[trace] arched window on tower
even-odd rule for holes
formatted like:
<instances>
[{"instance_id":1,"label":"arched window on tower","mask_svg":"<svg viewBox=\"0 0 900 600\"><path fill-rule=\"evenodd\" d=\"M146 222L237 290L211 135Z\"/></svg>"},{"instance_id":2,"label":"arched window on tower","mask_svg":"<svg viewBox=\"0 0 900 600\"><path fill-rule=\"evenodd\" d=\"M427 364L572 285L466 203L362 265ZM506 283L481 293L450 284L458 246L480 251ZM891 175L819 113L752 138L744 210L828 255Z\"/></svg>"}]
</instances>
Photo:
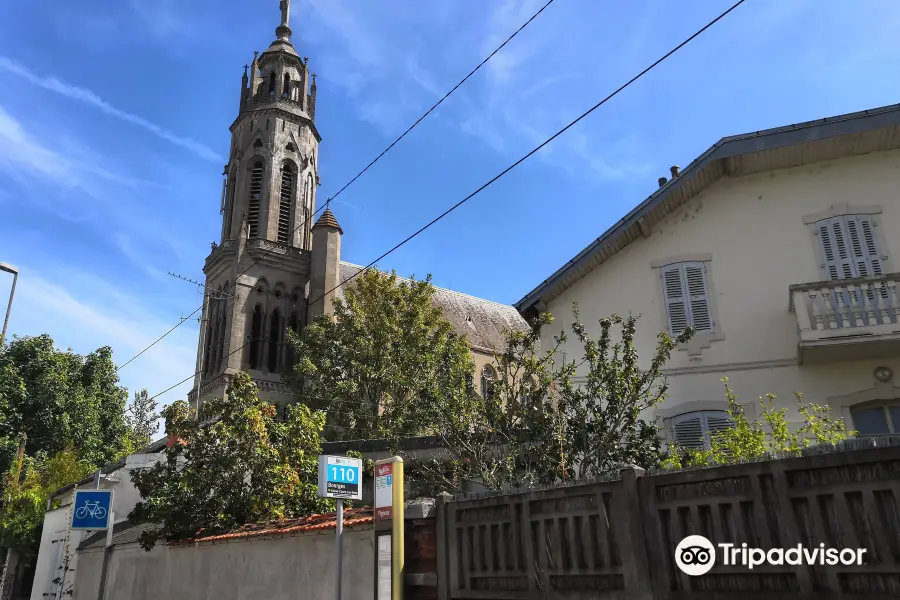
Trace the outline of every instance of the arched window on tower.
<instances>
[{"instance_id":1,"label":"arched window on tower","mask_svg":"<svg viewBox=\"0 0 900 600\"><path fill-rule=\"evenodd\" d=\"M255 238L259 236L259 219L261 199L263 172L264 167L262 161L257 161L251 169L250 194L248 206L248 237Z\"/></svg>"},{"instance_id":2,"label":"arched window on tower","mask_svg":"<svg viewBox=\"0 0 900 600\"><path fill-rule=\"evenodd\" d=\"M224 358L225 342L225 336L227 320L227 307L228 287L227 282L222 288L220 292L218 316L218 331L216 339L216 346L215 355L216 359L215 368L217 372L222 368L222 362Z\"/></svg>"},{"instance_id":3,"label":"arched window on tower","mask_svg":"<svg viewBox=\"0 0 900 600\"><path fill-rule=\"evenodd\" d=\"M282 98L290 98L290 86L291 82L290 73L284 73L283 85L283 89Z\"/></svg>"},{"instance_id":4,"label":"arched window on tower","mask_svg":"<svg viewBox=\"0 0 900 600\"><path fill-rule=\"evenodd\" d=\"M226 206L225 221L223 233L223 241L226 240L231 239L231 231L233 219L235 194L237 181L237 169L233 168L228 176L227 182L228 190L227 188Z\"/></svg>"},{"instance_id":5,"label":"arched window on tower","mask_svg":"<svg viewBox=\"0 0 900 600\"><path fill-rule=\"evenodd\" d=\"M491 365L485 365L482 371L481 380L481 389L482 397L486 399L490 399L493 393L493 386L496 379L496 372Z\"/></svg>"},{"instance_id":6,"label":"arched window on tower","mask_svg":"<svg viewBox=\"0 0 900 600\"><path fill-rule=\"evenodd\" d=\"M209 375L212 362L211 356L213 347L214 335L214 323L213 314L215 305L214 292L208 292L207 300L206 321L206 337L204 347L203 366L202 364L203 376Z\"/></svg>"},{"instance_id":7,"label":"arched window on tower","mask_svg":"<svg viewBox=\"0 0 900 600\"><path fill-rule=\"evenodd\" d=\"M277 81L275 72L274 71L270 74L268 95L271 98L275 97L276 93L276 81Z\"/></svg>"},{"instance_id":8,"label":"arched window on tower","mask_svg":"<svg viewBox=\"0 0 900 600\"><path fill-rule=\"evenodd\" d=\"M290 244L291 224L291 216L293 207L295 192L296 171L293 164L289 162L285 162L282 167L282 175L280 197L278 225L277 233L278 237L278 242L285 244Z\"/></svg>"},{"instance_id":9,"label":"arched window on tower","mask_svg":"<svg viewBox=\"0 0 900 600\"><path fill-rule=\"evenodd\" d=\"M268 339L268 358L267 363L268 371L273 373L278 371L279 364L278 363L279 350L281 345L281 332L282 322L280 310L276 308L272 313L270 321L270 327Z\"/></svg>"},{"instance_id":10,"label":"arched window on tower","mask_svg":"<svg viewBox=\"0 0 900 600\"><path fill-rule=\"evenodd\" d=\"M314 187L312 175L308 174L305 185L303 213L303 247L307 249L311 249L311 243L312 211Z\"/></svg>"},{"instance_id":11,"label":"arched window on tower","mask_svg":"<svg viewBox=\"0 0 900 600\"><path fill-rule=\"evenodd\" d=\"M249 362L249 368L254 370L259 368L260 362L263 322L264 317L261 305L257 304L253 311L251 322Z\"/></svg>"}]
</instances>

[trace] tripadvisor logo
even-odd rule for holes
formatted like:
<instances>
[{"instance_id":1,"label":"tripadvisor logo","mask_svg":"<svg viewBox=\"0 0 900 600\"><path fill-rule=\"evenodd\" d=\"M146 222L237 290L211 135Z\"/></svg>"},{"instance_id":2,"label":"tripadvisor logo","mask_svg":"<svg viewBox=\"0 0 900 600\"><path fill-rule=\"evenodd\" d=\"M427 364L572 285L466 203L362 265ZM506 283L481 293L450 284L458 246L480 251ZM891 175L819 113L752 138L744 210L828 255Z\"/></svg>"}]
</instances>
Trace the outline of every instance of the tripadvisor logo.
<instances>
[{"instance_id":1,"label":"tripadvisor logo","mask_svg":"<svg viewBox=\"0 0 900 600\"><path fill-rule=\"evenodd\" d=\"M751 570L755 567L763 565L782 566L817 565L821 566L852 565L864 565L863 557L867 550L846 548L842 549L826 548L824 544L811 548L805 548L801 544L788 548L775 548L768 550L750 547L746 544L721 543L716 546L707 538L697 535L685 537L675 548L675 562L680 570L690 576L699 576L711 571L719 556L721 564L728 566L743 566Z\"/></svg>"}]
</instances>

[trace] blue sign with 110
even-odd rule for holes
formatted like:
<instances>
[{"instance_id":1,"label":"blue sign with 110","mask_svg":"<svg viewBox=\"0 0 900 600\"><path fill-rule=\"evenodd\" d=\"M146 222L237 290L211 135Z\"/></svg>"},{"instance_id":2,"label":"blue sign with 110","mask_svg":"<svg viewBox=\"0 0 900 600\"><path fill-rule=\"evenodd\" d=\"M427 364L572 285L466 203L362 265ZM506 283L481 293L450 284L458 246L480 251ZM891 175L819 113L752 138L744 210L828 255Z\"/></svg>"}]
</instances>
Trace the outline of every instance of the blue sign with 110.
<instances>
[{"instance_id":1,"label":"blue sign with 110","mask_svg":"<svg viewBox=\"0 0 900 600\"><path fill-rule=\"evenodd\" d=\"M337 456L329 456L321 455L319 459L319 493L320 497L350 499L361 499L362 460L356 458Z\"/></svg>"},{"instance_id":2,"label":"blue sign with 110","mask_svg":"<svg viewBox=\"0 0 900 600\"><path fill-rule=\"evenodd\" d=\"M109 528L113 494L113 490L104 490L91 489L87 490L76 490L72 513L72 530L105 530Z\"/></svg>"}]
</instances>

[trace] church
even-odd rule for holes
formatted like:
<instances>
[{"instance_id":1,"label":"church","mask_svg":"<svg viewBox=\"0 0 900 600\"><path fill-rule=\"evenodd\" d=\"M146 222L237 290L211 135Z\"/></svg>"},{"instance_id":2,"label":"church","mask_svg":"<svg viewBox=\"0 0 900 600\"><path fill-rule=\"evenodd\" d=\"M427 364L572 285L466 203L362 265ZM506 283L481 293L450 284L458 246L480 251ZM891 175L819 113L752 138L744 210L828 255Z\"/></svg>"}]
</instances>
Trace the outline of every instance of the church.
<instances>
[{"instance_id":1,"label":"church","mask_svg":"<svg viewBox=\"0 0 900 600\"><path fill-rule=\"evenodd\" d=\"M197 355L196 374L189 401L193 408L223 394L232 375L245 370L260 389L260 397L280 408L297 400L289 387L282 382L282 374L290 369L287 330L300 331L309 320L332 311L332 300L342 295L342 284L363 268L341 260L342 227L328 206L315 221L320 134L315 124L317 77L309 71L308 58L301 58L291 42L290 0L281 0L281 21L275 31L276 39L245 68L240 88L238 116L231 125L231 144L220 206L222 221L220 242L214 243L203 267L206 288ZM506 330L526 327L516 308L437 287L433 298L458 333L466 335L476 367L473 379L480 390L494 378L493 352L503 341Z\"/></svg>"}]
</instances>

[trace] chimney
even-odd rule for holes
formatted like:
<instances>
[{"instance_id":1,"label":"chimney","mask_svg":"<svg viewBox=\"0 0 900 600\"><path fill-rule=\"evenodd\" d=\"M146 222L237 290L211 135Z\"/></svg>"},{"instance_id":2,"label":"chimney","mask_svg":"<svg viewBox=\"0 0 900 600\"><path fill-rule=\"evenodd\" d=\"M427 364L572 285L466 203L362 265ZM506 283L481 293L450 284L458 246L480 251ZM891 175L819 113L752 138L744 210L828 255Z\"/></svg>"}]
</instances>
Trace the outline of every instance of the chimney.
<instances>
[{"instance_id":1,"label":"chimney","mask_svg":"<svg viewBox=\"0 0 900 600\"><path fill-rule=\"evenodd\" d=\"M680 167L676 165L670 167L670 171L672 179L676 178L680 173Z\"/></svg>"},{"instance_id":2,"label":"chimney","mask_svg":"<svg viewBox=\"0 0 900 600\"><path fill-rule=\"evenodd\" d=\"M667 183L667 179L664 177L662 177L658 179L659 187L661 188Z\"/></svg>"}]
</instances>

